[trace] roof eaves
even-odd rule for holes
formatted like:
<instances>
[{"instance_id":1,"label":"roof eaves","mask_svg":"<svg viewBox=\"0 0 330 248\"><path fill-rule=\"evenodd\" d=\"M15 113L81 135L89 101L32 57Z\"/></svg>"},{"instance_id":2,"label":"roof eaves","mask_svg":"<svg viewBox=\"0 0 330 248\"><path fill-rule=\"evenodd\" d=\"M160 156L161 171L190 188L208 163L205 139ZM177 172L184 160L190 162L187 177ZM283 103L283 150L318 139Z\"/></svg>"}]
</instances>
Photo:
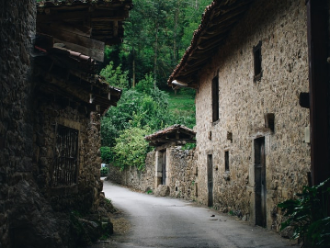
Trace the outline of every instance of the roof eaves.
<instances>
[{"instance_id":1,"label":"roof eaves","mask_svg":"<svg viewBox=\"0 0 330 248\"><path fill-rule=\"evenodd\" d=\"M208 29L213 26L218 25L222 23L222 21L216 21L213 24L214 19L221 19L221 15L225 15L232 12L234 13L236 11L235 6L233 9L232 6L236 4L241 9L243 5L243 9L238 15L234 15L234 23L236 23L241 15L246 9L253 0L245 0L241 1L237 0L214 0L210 5L206 7L205 11L202 17L201 23L196 31L195 29L190 45L182 57L179 64L175 68L169 78L167 82L169 86L173 87L172 83L174 79L180 81L181 77L182 78L189 78L185 75L192 73L183 72L189 67L188 60L193 57L197 57L196 52L199 48L203 35L207 35ZM193 86L193 81L181 81L183 83ZM194 68L193 72L195 73L203 66L198 66L198 68ZM228 32L224 32L219 35L225 37L228 35ZM210 52L207 56L210 58L215 54ZM223 22L227 22L226 18ZM192 88L196 88L195 84ZM226 10L227 7L231 10ZM190 78L196 78L195 76ZM205 62L207 60L204 58ZM200 64L205 64L204 62ZM229 23L232 25L232 22Z\"/></svg>"},{"instance_id":2,"label":"roof eaves","mask_svg":"<svg viewBox=\"0 0 330 248\"><path fill-rule=\"evenodd\" d=\"M146 140L149 141L153 139L158 137L158 136L170 133L176 130L184 130L192 135L196 135L196 132L193 130L183 125L177 124L176 124L169 127L158 131L145 137Z\"/></svg>"}]
</instances>

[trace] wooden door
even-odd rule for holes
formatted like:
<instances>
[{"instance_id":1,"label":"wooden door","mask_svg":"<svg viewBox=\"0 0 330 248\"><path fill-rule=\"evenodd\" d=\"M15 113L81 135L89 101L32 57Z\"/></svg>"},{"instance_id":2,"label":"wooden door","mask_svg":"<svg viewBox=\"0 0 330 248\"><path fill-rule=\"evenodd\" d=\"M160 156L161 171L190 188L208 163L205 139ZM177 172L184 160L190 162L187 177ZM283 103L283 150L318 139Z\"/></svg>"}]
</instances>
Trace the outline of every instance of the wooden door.
<instances>
[{"instance_id":1,"label":"wooden door","mask_svg":"<svg viewBox=\"0 0 330 248\"><path fill-rule=\"evenodd\" d=\"M255 140L254 146L255 150L255 205L256 225L263 226L261 227L266 227L266 169L265 160L266 162L265 155L265 138L263 137Z\"/></svg>"},{"instance_id":2,"label":"wooden door","mask_svg":"<svg viewBox=\"0 0 330 248\"><path fill-rule=\"evenodd\" d=\"M163 153L162 162L162 184L165 185L166 185L166 149Z\"/></svg>"},{"instance_id":3,"label":"wooden door","mask_svg":"<svg viewBox=\"0 0 330 248\"><path fill-rule=\"evenodd\" d=\"M213 206L213 160L212 155L208 155L207 160L207 172L208 192L208 206Z\"/></svg>"}]
</instances>

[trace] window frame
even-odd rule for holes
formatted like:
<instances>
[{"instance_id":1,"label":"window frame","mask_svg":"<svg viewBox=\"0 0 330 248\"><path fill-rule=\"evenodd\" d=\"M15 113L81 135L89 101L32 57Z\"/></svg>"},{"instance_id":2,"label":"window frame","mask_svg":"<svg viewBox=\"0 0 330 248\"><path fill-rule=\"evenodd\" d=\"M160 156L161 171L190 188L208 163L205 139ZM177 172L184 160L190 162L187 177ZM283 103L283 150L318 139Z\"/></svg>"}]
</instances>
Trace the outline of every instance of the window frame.
<instances>
[{"instance_id":1,"label":"window frame","mask_svg":"<svg viewBox=\"0 0 330 248\"><path fill-rule=\"evenodd\" d=\"M230 171L229 160L229 150L226 150L224 156L225 154L224 158L225 156L224 160L225 158L225 172L229 172Z\"/></svg>"},{"instance_id":2,"label":"window frame","mask_svg":"<svg viewBox=\"0 0 330 248\"><path fill-rule=\"evenodd\" d=\"M254 82L262 80L261 79L263 74L262 63L262 51L261 49L262 45L262 41L258 41L260 42L255 46L253 48L253 53L254 71Z\"/></svg>"},{"instance_id":3,"label":"window frame","mask_svg":"<svg viewBox=\"0 0 330 248\"><path fill-rule=\"evenodd\" d=\"M218 122L220 118L220 114L219 107L220 106L219 101L219 80L218 76L217 76L212 79L212 123L216 123Z\"/></svg>"},{"instance_id":4,"label":"window frame","mask_svg":"<svg viewBox=\"0 0 330 248\"><path fill-rule=\"evenodd\" d=\"M76 185L78 177L79 161L79 130L60 124L56 124L55 129L54 152L54 158L52 171L51 184L52 188L64 187L68 187Z\"/></svg>"}]
</instances>

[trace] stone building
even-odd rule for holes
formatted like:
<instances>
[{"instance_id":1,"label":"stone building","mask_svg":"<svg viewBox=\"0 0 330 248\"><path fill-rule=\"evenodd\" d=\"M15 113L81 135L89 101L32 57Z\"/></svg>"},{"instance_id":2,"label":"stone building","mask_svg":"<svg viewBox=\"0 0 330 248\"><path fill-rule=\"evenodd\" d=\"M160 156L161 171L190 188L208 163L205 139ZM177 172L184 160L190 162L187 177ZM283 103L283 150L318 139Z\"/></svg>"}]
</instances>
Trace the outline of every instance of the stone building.
<instances>
[{"instance_id":1,"label":"stone building","mask_svg":"<svg viewBox=\"0 0 330 248\"><path fill-rule=\"evenodd\" d=\"M123 170L111 164L108 177L111 181L134 188L135 189L150 193L151 192L161 196L168 196L190 200L195 198L197 193L195 180L197 173L195 163L194 150L182 150L181 147L188 143L195 143L195 137L196 133L192 130L182 125L176 124L145 137L151 147L152 146L156 148L147 154L145 162L145 167L142 171L132 166Z\"/></svg>"},{"instance_id":2,"label":"stone building","mask_svg":"<svg viewBox=\"0 0 330 248\"><path fill-rule=\"evenodd\" d=\"M100 177L100 116L111 106L115 106L121 95L121 90L108 85L97 73L104 56L104 45L120 44L123 34L123 21L127 16L132 4L132 0L118 1L44 1L36 4L36 0L14 1L0 0L1 23L0 42L1 81L0 88L0 214L0 247L71 247L75 242L70 236L72 228L68 211L86 212L98 210L101 191L103 187Z\"/></svg>"},{"instance_id":3,"label":"stone building","mask_svg":"<svg viewBox=\"0 0 330 248\"><path fill-rule=\"evenodd\" d=\"M194 33L191 45L170 77L168 82L173 88L182 87L190 87L196 89L196 134L197 144L195 155L197 159L198 175L196 179L198 186L197 200L202 203L236 215L254 224L279 231L282 216L277 207L278 203L291 197L302 189L315 174L315 170L311 173L311 146L310 129L314 130L316 126L310 126L309 91L309 57L307 33L308 9L303 1L288 0L282 1L251 0L247 1L237 1L215 1L207 7L198 30Z\"/></svg>"},{"instance_id":4,"label":"stone building","mask_svg":"<svg viewBox=\"0 0 330 248\"><path fill-rule=\"evenodd\" d=\"M196 133L192 130L182 125L176 124L174 125L147 136L145 138L149 143L149 145L155 147L154 160L155 158L154 167L155 165L154 174L154 188L157 194L164 195L170 195L175 197L179 197L189 195L183 198L190 198L190 190L186 194L186 183L191 184L193 180L192 177L194 161L192 151L181 151L181 145L184 145L188 143L195 143L195 137ZM179 145L178 149L174 148Z\"/></svg>"}]
</instances>

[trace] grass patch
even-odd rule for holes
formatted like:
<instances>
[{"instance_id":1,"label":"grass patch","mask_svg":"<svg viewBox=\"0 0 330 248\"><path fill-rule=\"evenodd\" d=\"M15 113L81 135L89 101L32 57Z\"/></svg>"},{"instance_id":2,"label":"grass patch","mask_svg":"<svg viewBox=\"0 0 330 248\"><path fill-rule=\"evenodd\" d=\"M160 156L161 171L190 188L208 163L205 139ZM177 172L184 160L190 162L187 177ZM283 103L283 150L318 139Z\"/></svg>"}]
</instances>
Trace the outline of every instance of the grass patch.
<instances>
[{"instance_id":1,"label":"grass patch","mask_svg":"<svg viewBox=\"0 0 330 248\"><path fill-rule=\"evenodd\" d=\"M170 97L169 106L170 113L173 115L175 122L176 120L176 124L182 124L190 128L194 127L196 123L195 116L195 91L191 90L179 90L176 95L174 91L171 91L169 94Z\"/></svg>"}]
</instances>

